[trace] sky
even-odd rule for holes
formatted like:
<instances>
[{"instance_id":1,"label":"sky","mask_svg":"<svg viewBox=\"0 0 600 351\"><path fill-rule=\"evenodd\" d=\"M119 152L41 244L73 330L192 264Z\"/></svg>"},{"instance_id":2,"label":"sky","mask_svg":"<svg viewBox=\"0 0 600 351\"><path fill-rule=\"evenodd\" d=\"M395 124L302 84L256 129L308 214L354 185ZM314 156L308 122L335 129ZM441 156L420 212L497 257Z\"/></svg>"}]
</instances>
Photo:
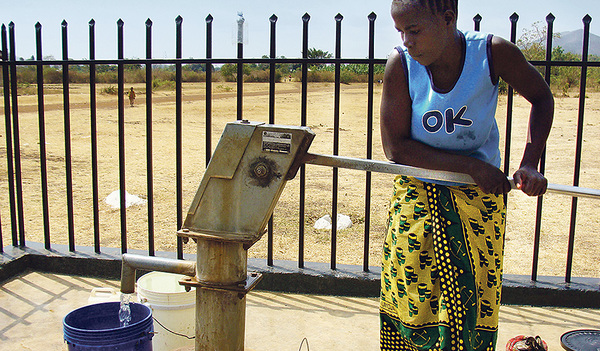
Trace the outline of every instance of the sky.
<instances>
[{"instance_id":1,"label":"sky","mask_svg":"<svg viewBox=\"0 0 600 351\"><path fill-rule=\"evenodd\" d=\"M236 36L238 12L242 13L245 20L244 57L259 57L269 54L270 18L274 13L277 17L277 55L292 58L301 56L302 42L302 16L307 12L311 17L309 23L309 46L333 53L335 49L335 16L339 13L343 15L341 45L343 58L365 58L368 54L368 15L373 11L377 16L375 23L375 58L385 58L394 46L399 44L400 40L389 14L391 0L309 0L299 1L277 0L178 0L164 1L150 0L142 1L104 0L96 1L70 0L0 0L0 24L6 25L7 31L10 22L14 23L17 57L28 58L35 54L35 26L38 21L42 26L43 56L53 56L57 59L62 59L61 38L61 23L64 19L68 24L68 56L72 59L89 59L89 20L95 20L96 59L117 59L117 20L124 20L124 57L129 58L146 58L146 19L152 19L152 58L175 58L175 17L182 16L183 58L206 58L206 16L213 15L213 58L234 58L237 54ZM498 1L480 0L459 0L458 28L465 30L473 29L473 17L478 14L482 15L481 30L506 38L510 37L510 16L515 12L519 14L518 35L525 29L530 29L536 21L545 26L548 13L555 14L554 31L558 32L575 30L583 28L582 18L588 13L592 18L591 33L600 33L600 6L596 0L547 0L543 1L507 0Z\"/></svg>"}]
</instances>

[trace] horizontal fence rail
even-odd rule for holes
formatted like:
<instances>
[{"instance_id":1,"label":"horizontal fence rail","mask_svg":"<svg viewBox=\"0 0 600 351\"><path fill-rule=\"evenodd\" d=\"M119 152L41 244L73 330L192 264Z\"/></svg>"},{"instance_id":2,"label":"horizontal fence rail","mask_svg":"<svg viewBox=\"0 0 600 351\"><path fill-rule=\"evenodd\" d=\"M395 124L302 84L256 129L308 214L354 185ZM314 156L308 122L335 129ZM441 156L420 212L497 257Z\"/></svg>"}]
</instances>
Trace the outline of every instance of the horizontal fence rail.
<instances>
[{"instance_id":1,"label":"horizontal fence rail","mask_svg":"<svg viewBox=\"0 0 600 351\"><path fill-rule=\"evenodd\" d=\"M275 107L276 85L275 68L281 64L297 64L302 74L299 124L307 127L308 93L308 76L310 65L326 64L334 66L333 123L333 157L339 156L340 138L340 105L341 69L343 65L359 64L368 66L365 160L373 159L373 144L375 67L386 63L385 59L374 57L376 13L367 15L368 35L368 58L341 58L342 14L335 16L335 49L331 58L308 58L310 14L302 16L302 58L278 58L276 53L277 15L270 16L269 55L263 58L244 58L244 39L238 37L236 58L214 58L212 52L212 15L206 16L206 58L182 58L182 16L176 18L175 58L152 58L152 20L146 20L146 57L142 59L124 59L124 24L122 20L117 21L117 59L101 60L95 58L95 20L89 22L89 60L70 60L68 54L68 22L62 21L62 59L52 61L44 60L42 53L42 25L36 24L36 58L30 61L16 60L15 24L2 25L2 74L3 80L6 150L7 187L9 196L9 213L0 214L10 227L10 242L12 246L26 247L26 214L23 207L24 200L21 158L17 67L32 66L36 68L38 108L42 212L45 249L52 249L48 197L48 182L45 119L44 66L62 67L62 79L66 196L69 250L76 251L73 206L73 167L71 151L70 66L85 66L89 68L89 92L91 168L93 208L94 216L90 227L93 231L94 252L100 253L102 236L99 220L99 182L98 159L99 137L97 127L97 68L102 65L116 66L118 98L118 167L119 175L121 252L128 252L127 214L125 200L127 182L125 169L127 144L125 128L125 65L145 65L146 89L146 133L147 223L148 255L155 255L155 196L153 167L156 151L153 145L153 67L167 65L175 66L175 155L176 201L175 205L177 228L181 227L184 214L182 156L186 151L182 134L182 69L184 65L202 65L206 71L205 156L207 165L212 154L213 73L216 65L229 64L237 65L237 119L243 119L244 83L243 65L260 64L269 66L269 123L277 123ZM544 76L549 85L552 67L579 67L581 71L575 164L573 186L578 188L580 180L587 69L600 66L600 62L588 62L589 39L591 16L583 17L584 31L581 61L556 61L552 59L553 22L555 17L551 14L546 17L547 50L545 60L531 61L534 66L545 69ZM302 165L299 170L298 267L304 268L305 232L306 165ZM369 243L371 219L372 170L365 168L363 271L369 271ZM338 164L332 164L332 220L330 269L336 269L337 253L337 224L339 179ZM565 282L571 282L578 197L571 193L572 199ZM509 176L514 91L508 86L505 146L504 154L505 174ZM537 281L543 202L543 197L538 197L531 278ZM273 266L273 218L268 224L267 245L267 264ZM510 18L512 43L516 42L518 15L514 13ZM176 249L178 259L184 256L182 238L177 238ZM478 15L473 18L475 30L479 30L482 18ZM0 225L0 252L3 246L3 233ZM545 171L545 155L540 164L541 173Z\"/></svg>"}]
</instances>

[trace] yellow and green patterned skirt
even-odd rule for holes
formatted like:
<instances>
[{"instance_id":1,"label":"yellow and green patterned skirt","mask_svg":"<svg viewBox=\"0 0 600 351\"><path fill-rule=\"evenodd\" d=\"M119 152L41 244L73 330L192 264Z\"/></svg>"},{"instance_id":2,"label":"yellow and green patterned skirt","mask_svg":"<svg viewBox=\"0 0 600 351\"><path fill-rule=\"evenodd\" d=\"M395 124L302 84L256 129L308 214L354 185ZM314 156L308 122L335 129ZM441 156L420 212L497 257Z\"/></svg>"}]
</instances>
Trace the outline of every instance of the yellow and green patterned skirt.
<instances>
[{"instance_id":1,"label":"yellow and green patterned skirt","mask_svg":"<svg viewBox=\"0 0 600 351\"><path fill-rule=\"evenodd\" d=\"M399 176L395 179L393 196L390 203L388 230L383 250L380 307L381 328L380 333L381 350L494 350L496 343L501 286L505 214L503 196L483 194L477 186L446 186L428 183L407 176Z\"/></svg>"}]
</instances>

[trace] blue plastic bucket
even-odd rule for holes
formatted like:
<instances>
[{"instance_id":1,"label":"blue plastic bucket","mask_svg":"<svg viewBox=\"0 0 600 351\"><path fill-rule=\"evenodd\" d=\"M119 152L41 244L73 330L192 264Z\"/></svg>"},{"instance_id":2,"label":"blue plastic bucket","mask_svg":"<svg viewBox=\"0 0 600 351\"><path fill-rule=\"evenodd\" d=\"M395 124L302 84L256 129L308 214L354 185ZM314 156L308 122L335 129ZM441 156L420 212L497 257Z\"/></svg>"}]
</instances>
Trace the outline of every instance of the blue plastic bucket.
<instances>
[{"instance_id":1,"label":"blue plastic bucket","mask_svg":"<svg viewBox=\"0 0 600 351\"><path fill-rule=\"evenodd\" d=\"M151 309L144 305L136 303L130 303L131 315L131 323L126 326L121 327L118 315L120 307L120 302L108 302L89 305L72 311L66 315L63 321L64 339L67 343L69 351L81 351L85 350L100 351L110 350L121 351L152 351L153 322Z\"/></svg>"}]
</instances>

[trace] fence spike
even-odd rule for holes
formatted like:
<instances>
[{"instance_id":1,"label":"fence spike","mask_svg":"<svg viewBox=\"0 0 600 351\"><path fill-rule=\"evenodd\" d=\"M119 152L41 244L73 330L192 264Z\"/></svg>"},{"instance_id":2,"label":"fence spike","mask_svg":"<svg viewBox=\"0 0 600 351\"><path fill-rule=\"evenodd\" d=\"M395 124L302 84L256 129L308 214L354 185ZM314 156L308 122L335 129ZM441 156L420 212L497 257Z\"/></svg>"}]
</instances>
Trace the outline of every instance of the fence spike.
<instances>
[{"instance_id":1,"label":"fence spike","mask_svg":"<svg viewBox=\"0 0 600 351\"><path fill-rule=\"evenodd\" d=\"M375 21L377 17L377 15L373 12L372 12L367 16L370 21Z\"/></svg>"},{"instance_id":2,"label":"fence spike","mask_svg":"<svg viewBox=\"0 0 600 351\"><path fill-rule=\"evenodd\" d=\"M269 17L270 22L274 23L277 22L278 18L274 13L270 18Z\"/></svg>"},{"instance_id":3,"label":"fence spike","mask_svg":"<svg viewBox=\"0 0 600 351\"><path fill-rule=\"evenodd\" d=\"M7 42L6 37L6 33L7 31L5 23L4 25L3 23L0 29L2 38L2 45L4 46L6 43ZM8 60L8 50L3 47L1 51L0 52L0 59L4 61ZM6 105L7 107L7 111L8 109L8 105Z\"/></svg>"},{"instance_id":4,"label":"fence spike","mask_svg":"<svg viewBox=\"0 0 600 351\"><path fill-rule=\"evenodd\" d=\"M474 30L478 32L479 30L480 32L480 25L482 20L482 16L480 14L476 14L473 18L474 24Z\"/></svg>"},{"instance_id":5,"label":"fence spike","mask_svg":"<svg viewBox=\"0 0 600 351\"><path fill-rule=\"evenodd\" d=\"M206 18L206 20L205 18L206 23L212 23L213 21L213 17L210 13Z\"/></svg>"},{"instance_id":6,"label":"fence spike","mask_svg":"<svg viewBox=\"0 0 600 351\"><path fill-rule=\"evenodd\" d=\"M68 60L68 33L67 31L68 27L68 23L64 19L61 24L62 30L62 56L63 60Z\"/></svg>"}]
</instances>

